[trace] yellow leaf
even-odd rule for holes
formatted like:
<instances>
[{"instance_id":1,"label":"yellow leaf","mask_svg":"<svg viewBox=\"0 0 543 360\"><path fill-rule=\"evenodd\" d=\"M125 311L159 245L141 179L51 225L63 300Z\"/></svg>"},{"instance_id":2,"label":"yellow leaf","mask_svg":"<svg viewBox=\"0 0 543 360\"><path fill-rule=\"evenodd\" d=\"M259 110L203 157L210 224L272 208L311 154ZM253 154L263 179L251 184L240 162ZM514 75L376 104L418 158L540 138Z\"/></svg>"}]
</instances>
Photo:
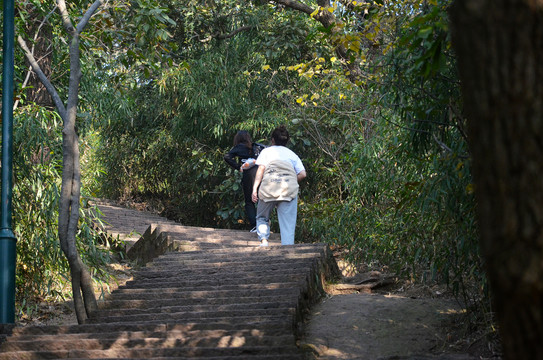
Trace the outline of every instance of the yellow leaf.
<instances>
[{"instance_id":1,"label":"yellow leaf","mask_svg":"<svg viewBox=\"0 0 543 360\"><path fill-rule=\"evenodd\" d=\"M336 57L332 57L330 60L332 63L338 60L337 59Z\"/></svg>"},{"instance_id":2,"label":"yellow leaf","mask_svg":"<svg viewBox=\"0 0 543 360\"><path fill-rule=\"evenodd\" d=\"M297 99L296 100L297 103L302 103L303 101L303 99L301 98L299 98Z\"/></svg>"},{"instance_id":3,"label":"yellow leaf","mask_svg":"<svg viewBox=\"0 0 543 360\"><path fill-rule=\"evenodd\" d=\"M271 67L268 65L264 65L263 67L262 65L262 70L267 70Z\"/></svg>"},{"instance_id":4,"label":"yellow leaf","mask_svg":"<svg viewBox=\"0 0 543 360\"><path fill-rule=\"evenodd\" d=\"M320 63L325 62L325 59L323 57L319 57L318 60L318 62L322 62Z\"/></svg>"},{"instance_id":5,"label":"yellow leaf","mask_svg":"<svg viewBox=\"0 0 543 360\"><path fill-rule=\"evenodd\" d=\"M334 9L330 7L328 7L327 10L331 13L333 13Z\"/></svg>"},{"instance_id":6,"label":"yellow leaf","mask_svg":"<svg viewBox=\"0 0 543 360\"><path fill-rule=\"evenodd\" d=\"M348 48L353 51L356 52L358 52L360 50L360 46L359 42L356 41L349 44Z\"/></svg>"}]
</instances>

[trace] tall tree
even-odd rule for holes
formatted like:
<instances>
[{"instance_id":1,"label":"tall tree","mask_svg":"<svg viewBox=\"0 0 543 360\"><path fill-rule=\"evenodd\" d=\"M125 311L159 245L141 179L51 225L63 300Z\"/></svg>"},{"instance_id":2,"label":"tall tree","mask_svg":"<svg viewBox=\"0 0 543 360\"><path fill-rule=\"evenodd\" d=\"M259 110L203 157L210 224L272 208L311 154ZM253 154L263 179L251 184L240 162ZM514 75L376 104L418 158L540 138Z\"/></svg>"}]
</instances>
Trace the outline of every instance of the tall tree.
<instances>
[{"instance_id":1,"label":"tall tree","mask_svg":"<svg viewBox=\"0 0 543 360\"><path fill-rule=\"evenodd\" d=\"M88 8L75 27L72 23L64 0L57 0L57 6L62 18L63 25L70 38L69 46L70 72L68 95L66 106L62 101L57 91L37 62L23 37L19 35L17 39L33 69L50 94L63 121L63 165L61 195L60 200L58 233L61 247L69 262L72 278L72 288L75 311L78 322L82 323L97 307L92 278L88 269L82 261L77 250L76 240L79 218L79 208L81 181L78 135L76 129L76 122L79 94L79 86L81 78L80 47L80 36L92 16L103 3L103 0L97 0Z\"/></svg>"},{"instance_id":2,"label":"tall tree","mask_svg":"<svg viewBox=\"0 0 543 360\"><path fill-rule=\"evenodd\" d=\"M473 157L473 166L480 227L482 253L485 258L500 332L502 337L505 357L509 359L543 359L543 254L543 160L543 20L543 0L456 0L450 10L454 46L457 54L468 126L468 134Z\"/></svg>"}]
</instances>

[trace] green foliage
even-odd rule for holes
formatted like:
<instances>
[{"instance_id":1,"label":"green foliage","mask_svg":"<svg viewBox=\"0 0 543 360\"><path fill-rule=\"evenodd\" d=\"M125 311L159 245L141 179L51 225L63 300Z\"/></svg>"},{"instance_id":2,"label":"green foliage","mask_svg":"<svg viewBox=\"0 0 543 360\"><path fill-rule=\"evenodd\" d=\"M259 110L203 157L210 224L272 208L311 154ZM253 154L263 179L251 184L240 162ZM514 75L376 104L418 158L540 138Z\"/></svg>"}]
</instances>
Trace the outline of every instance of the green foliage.
<instances>
[{"instance_id":1,"label":"green foliage","mask_svg":"<svg viewBox=\"0 0 543 360\"><path fill-rule=\"evenodd\" d=\"M205 44L213 50L202 53L195 50L199 45L195 43L191 53L195 56L182 62L180 66L163 70L161 76L135 87L124 86L121 91L126 99L119 99L117 90L110 87L94 89L91 83L86 84L95 106L89 108L101 129L101 139L98 143L97 154L104 171L100 181L104 195L118 198L139 197L153 197L163 199L168 205L169 216L188 224L234 227L240 227L244 215L238 174L232 171L222 159L231 146L234 133L241 128L250 131L256 141L268 138L271 130L286 117L278 101L270 93L270 83L251 74L261 73L267 59L260 53L261 45L253 32L243 32L231 41ZM199 21L204 21L188 9L177 9L189 13L182 24L188 29L188 20L196 22L193 29L200 29Z\"/></svg>"},{"instance_id":2,"label":"green foliage","mask_svg":"<svg viewBox=\"0 0 543 360\"><path fill-rule=\"evenodd\" d=\"M13 229L17 239L16 299L19 316L30 315L35 303L41 301L57 301L71 295L70 273L68 263L60 248L57 231L62 161L62 149L59 119L56 114L37 106L30 105L21 108L15 115L14 128L14 172L15 176L13 194ZM109 279L104 266L110 262L112 253L106 248L101 247L101 234L94 229L87 201L83 200L81 204L81 216L77 244L83 261L91 268L91 273L98 282Z\"/></svg>"},{"instance_id":3,"label":"green foliage","mask_svg":"<svg viewBox=\"0 0 543 360\"><path fill-rule=\"evenodd\" d=\"M129 2L119 1L107 2L103 7L93 18L92 30L85 34L84 45L88 50L86 62L91 64L104 72L108 78L112 77L118 82L125 80L130 68L136 65L142 73L142 78L150 78L152 73L159 71L162 66L172 66L171 53L177 50L178 44L172 41L171 29L176 26L176 22L169 17L169 9L160 2L155 0L140 0ZM116 67L111 68L112 62L116 63Z\"/></svg>"},{"instance_id":4,"label":"green foliage","mask_svg":"<svg viewBox=\"0 0 543 360\"><path fill-rule=\"evenodd\" d=\"M370 82L364 88L366 96L372 93L379 97L367 97L368 110L350 118L351 124L347 131L335 128L341 134L355 134L355 139L345 137L346 144L336 156L341 167L329 166L333 177L342 180L343 196L338 199L333 193L319 192L328 196L307 201L302 208L302 237L309 239L320 239L347 249L351 261L390 267L399 273L418 281L437 281L446 283L475 313L487 313L489 302L483 265L479 253L475 217L475 201L471 182L470 157L464 131L464 119L460 116L462 107L453 54L451 53L445 11L447 2L440 2L416 12L406 12L403 18L395 16L397 33L386 34L395 46L388 46L384 56L375 59L383 68L368 68L378 82ZM326 138L334 133L327 121L337 118L336 113L320 117L315 132ZM306 108L305 114L315 113L319 107L329 108L322 99L312 106L306 95L297 101ZM360 116L368 115L371 107L375 112L371 125L361 126ZM365 106L360 93L350 99L358 98L358 106ZM336 112L346 113L337 103ZM343 86L344 95L348 96L347 87ZM327 148L321 145L320 149L327 153ZM320 174L319 180L327 179Z\"/></svg>"}]
</instances>

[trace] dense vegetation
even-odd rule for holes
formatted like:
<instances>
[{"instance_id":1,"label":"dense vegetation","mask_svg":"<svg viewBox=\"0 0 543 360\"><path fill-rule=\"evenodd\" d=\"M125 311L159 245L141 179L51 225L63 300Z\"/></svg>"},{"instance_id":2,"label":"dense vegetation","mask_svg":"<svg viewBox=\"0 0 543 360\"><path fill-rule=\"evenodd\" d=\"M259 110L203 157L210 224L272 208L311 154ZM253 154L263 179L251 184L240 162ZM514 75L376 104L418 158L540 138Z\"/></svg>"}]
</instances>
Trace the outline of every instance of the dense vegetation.
<instances>
[{"instance_id":1,"label":"dense vegetation","mask_svg":"<svg viewBox=\"0 0 543 360\"><path fill-rule=\"evenodd\" d=\"M478 247L469 153L454 54L451 49L445 0L415 1L334 2L323 8L311 0L309 13L288 7L283 1L261 2L173 0L160 5L151 1L111 2L97 13L82 44L83 73L78 124L82 153L84 204L90 196L157 203L162 214L186 224L245 229L240 178L222 159L238 129L249 130L255 140L266 143L272 128L286 123L292 135L292 148L301 156L309 174L301 189L297 242L325 242L344 251L350 261L388 268L414 281L447 283L475 316L489 314L489 298ZM68 268L60 253L56 232L61 151L59 119L50 106L31 99L27 88L20 87L16 113L16 146L15 231L19 240L17 272L18 289L18 305L21 313L28 311L27 301L64 294ZM20 24L30 35L29 16L49 15L51 76L61 89L67 84L66 48L56 34L61 18L37 0L19 5ZM99 235L92 227L84 205L78 239L81 253L98 281L105 280L104 266L110 255L99 245ZM17 85L22 85L27 74L22 55L18 54ZM78 2L70 11L88 7L87 1Z\"/></svg>"}]
</instances>

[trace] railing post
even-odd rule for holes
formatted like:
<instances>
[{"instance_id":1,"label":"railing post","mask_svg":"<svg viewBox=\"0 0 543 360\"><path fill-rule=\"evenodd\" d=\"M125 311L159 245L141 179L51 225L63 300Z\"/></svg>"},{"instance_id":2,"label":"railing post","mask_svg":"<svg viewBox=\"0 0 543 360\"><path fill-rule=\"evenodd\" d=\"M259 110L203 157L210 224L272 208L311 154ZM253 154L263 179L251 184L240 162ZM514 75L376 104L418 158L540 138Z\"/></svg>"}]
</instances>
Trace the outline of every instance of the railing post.
<instances>
[{"instance_id":1,"label":"railing post","mask_svg":"<svg viewBox=\"0 0 543 360\"><path fill-rule=\"evenodd\" d=\"M0 324L15 323L15 278L16 256L16 238L12 230L12 221L13 151L13 96L14 88L13 84L14 72L14 0L3 0L3 76L2 109L2 152L1 175L0 234Z\"/></svg>"}]
</instances>

